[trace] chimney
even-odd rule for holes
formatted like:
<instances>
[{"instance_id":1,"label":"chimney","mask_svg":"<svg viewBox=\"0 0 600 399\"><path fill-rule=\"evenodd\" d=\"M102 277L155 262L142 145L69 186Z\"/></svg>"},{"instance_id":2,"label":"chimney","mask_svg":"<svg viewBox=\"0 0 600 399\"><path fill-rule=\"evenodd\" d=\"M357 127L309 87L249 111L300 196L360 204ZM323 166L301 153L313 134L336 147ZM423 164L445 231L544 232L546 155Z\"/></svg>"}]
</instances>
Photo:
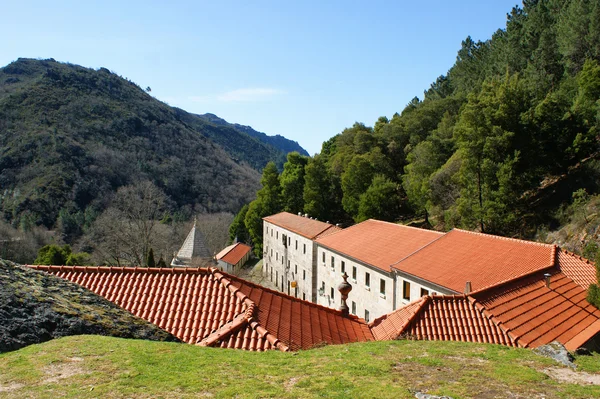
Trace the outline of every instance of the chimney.
<instances>
[{"instance_id":1,"label":"chimney","mask_svg":"<svg viewBox=\"0 0 600 399\"><path fill-rule=\"evenodd\" d=\"M544 275L545 279L546 287L550 289L551 287L551 274L549 273L545 273Z\"/></svg>"},{"instance_id":2,"label":"chimney","mask_svg":"<svg viewBox=\"0 0 600 399\"><path fill-rule=\"evenodd\" d=\"M464 293L466 294L470 294L471 290L472 291L471 283L472 282L468 281L467 280Z\"/></svg>"},{"instance_id":3,"label":"chimney","mask_svg":"<svg viewBox=\"0 0 600 399\"><path fill-rule=\"evenodd\" d=\"M302 216L302 213L300 212L298 212L298 216Z\"/></svg>"},{"instance_id":4,"label":"chimney","mask_svg":"<svg viewBox=\"0 0 600 399\"><path fill-rule=\"evenodd\" d=\"M342 277L344 281L338 286L338 290L340 291L341 295L341 301L340 310L343 316L348 316L349 314L349 310L348 306L346 302L349 293L352 289L352 285L347 282L348 275L344 272L343 276Z\"/></svg>"},{"instance_id":5,"label":"chimney","mask_svg":"<svg viewBox=\"0 0 600 399\"><path fill-rule=\"evenodd\" d=\"M308 218L308 214L306 212L304 215L305 218Z\"/></svg>"}]
</instances>

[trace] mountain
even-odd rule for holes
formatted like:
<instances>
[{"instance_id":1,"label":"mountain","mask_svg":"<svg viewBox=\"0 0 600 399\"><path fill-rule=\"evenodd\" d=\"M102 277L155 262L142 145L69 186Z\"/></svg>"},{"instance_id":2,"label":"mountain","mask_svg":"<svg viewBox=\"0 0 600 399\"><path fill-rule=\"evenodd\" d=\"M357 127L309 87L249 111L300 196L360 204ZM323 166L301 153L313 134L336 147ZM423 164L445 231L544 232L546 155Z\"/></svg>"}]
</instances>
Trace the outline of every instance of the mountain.
<instances>
[{"instance_id":1,"label":"mountain","mask_svg":"<svg viewBox=\"0 0 600 399\"><path fill-rule=\"evenodd\" d=\"M236 123L232 124L221 118L210 113L199 115L195 115L206 121L219 126L227 126L255 138L264 143L271 145L286 154L295 151L302 155L309 156L309 153L295 141L290 140L280 135L270 136L262 132L258 132L249 126L241 125Z\"/></svg>"},{"instance_id":2,"label":"mountain","mask_svg":"<svg viewBox=\"0 0 600 399\"><path fill-rule=\"evenodd\" d=\"M235 211L253 198L259 186L260 171L271 159L281 165L286 155L283 151L227 124L216 124L158 101L134 83L104 68L96 70L53 60L20 59L0 69L0 211L4 219L14 225L34 226L42 224L50 228L56 225L60 212L71 214L80 213L94 215L105 210L117 188L149 179L169 197L171 210L182 212L188 217L197 212Z\"/></svg>"}]
</instances>

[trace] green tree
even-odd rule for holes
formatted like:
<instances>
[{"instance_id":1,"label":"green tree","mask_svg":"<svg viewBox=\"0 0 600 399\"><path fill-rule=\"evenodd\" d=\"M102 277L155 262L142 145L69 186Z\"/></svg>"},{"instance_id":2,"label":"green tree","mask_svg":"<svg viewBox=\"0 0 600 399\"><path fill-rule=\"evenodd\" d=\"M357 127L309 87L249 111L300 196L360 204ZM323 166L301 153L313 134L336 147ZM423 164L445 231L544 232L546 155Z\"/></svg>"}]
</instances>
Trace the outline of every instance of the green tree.
<instances>
[{"instance_id":1,"label":"green tree","mask_svg":"<svg viewBox=\"0 0 600 399\"><path fill-rule=\"evenodd\" d=\"M245 224L245 218L249 207L246 203L236 215L232 223L229 228L229 243L232 243L237 238L238 242L242 242L244 243L248 242L249 236L248 231Z\"/></svg>"},{"instance_id":2,"label":"green tree","mask_svg":"<svg viewBox=\"0 0 600 399\"><path fill-rule=\"evenodd\" d=\"M344 209L349 215L355 219L358 217L358 210L360 201L360 197L367 189L370 185L375 174L375 170L369 160L364 155L360 155L353 158L342 176L342 187L343 193L342 204Z\"/></svg>"},{"instance_id":3,"label":"green tree","mask_svg":"<svg viewBox=\"0 0 600 399\"><path fill-rule=\"evenodd\" d=\"M42 247L38 252L38 256L34 261L35 264L42 265L66 265L67 259L71 253L71 248L68 244L61 247L55 244L51 244Z\"/></svg>"},{"instance_id":4,"label":"green tree","mask_svg":"<svg viewBox=\"0 0 600 399\"><path fill-rule=\"evenodd\" d=\"M257 198L250 203L244 219L245 225L254 248L255 255L262 258L263 228L262 218L271 215L281 212L281 188L279 175L276 167L273 162L269 162L263 170L261 181L262 187L257 193Z\"/></svg>"},{"instance_id":5,"label":"green tree","mask_svg":"<svg viewBox=\"0 0 600 399\"><path fill-rule=\"evenodd\" d=\"M388 221L394 221L398 218L400 204L398 192L398 185L381 175L376 175L368 188L365 193L360 196L358 214L355 220L357 223L371 218Z\"/></svg>"},{"instance_id":6,"label":"green tree","mask_svg":"<svg viewBox=\"0 0 600 399\"><path fill-rule=\"evenodd\" d=\"M150 247L146 260L146 267L150 267L151 268L156 267L156 266L153 249L151 248Z\"/></svg>"},{"instance_id":7,"label":"green tree","mask_svg":"<svg viewBox=\"0 0 600 399\"><path fill-rule=\"evenodd\" d=\"M588 289L587 294L587 299L589 303L595 306L600 309L600 256L598 256L595 262L596 274L596 278L597 282L595 284L591 284Z\"/></svg>"},{"instance_id":8,"label":"green tree","mask_svg":"<svg viewBox=\"0 0 600 399\"><path fill-rule=\"evenodd\" d=\"M283 171L280 178L282 196L283 210L292 213L302 212L304 206L304 200L303 196L305 180L305 168L308 161L308 157L303 156L296 152L292 152L287 155L287 161L284 165Z\"/></svg>"}]
</instances>

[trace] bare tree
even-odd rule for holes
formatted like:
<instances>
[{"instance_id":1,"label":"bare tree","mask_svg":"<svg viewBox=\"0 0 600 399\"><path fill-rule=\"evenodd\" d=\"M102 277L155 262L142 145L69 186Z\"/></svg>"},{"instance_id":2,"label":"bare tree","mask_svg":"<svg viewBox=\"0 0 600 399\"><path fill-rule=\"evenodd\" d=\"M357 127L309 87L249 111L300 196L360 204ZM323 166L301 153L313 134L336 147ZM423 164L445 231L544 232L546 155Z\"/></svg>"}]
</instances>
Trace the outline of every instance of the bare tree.
<instances>
[{"instance_id":1,"label":"bare tree","mask_svg":"<svg viewBox=\"0 0 600 399\"><path fill-rule=\"evenodd\" d=\"M105 262L120 265L124 263L138 265L145 265L148 252L152 245L155 238L156 227L163 212L166 196L159 188L149 181L145 181L133 185L120 188L117 193L111 205L95 222L91 233L92 245Z\"/></svg>"}]
</instances>

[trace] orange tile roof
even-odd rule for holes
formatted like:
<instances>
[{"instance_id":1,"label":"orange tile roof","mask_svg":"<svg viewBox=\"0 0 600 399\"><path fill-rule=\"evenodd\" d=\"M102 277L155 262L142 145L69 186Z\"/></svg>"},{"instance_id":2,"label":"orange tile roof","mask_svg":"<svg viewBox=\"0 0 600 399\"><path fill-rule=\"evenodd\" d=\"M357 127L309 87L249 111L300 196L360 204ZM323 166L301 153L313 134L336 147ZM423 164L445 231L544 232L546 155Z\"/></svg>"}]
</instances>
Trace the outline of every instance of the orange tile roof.
<instances>
[{"instance_id":1,"label":"orange tile roof","mask_svg":"<svg viewBox=\"0 0 600 399\"><path fill-rule=\"evenodd\" d=\"M245 244L241 243L236 243L227 247L217 254L215 258L218 260L221 260L227 263L232 265L236 265L239 261L251 251L251 247Z\"/></svg>"},{"instance_id":2,"label":"orange tile roof","mask_svg":"<svg viewBox=\"0 0 600 399\"><path fill-rule=\"evenodd\" d=\"M304 301L248 282L214 269L178 268L134 268L59 266L30 266L31 268L51 273L81 285L117 304L135 315L145 319L170 332L185 342L202 345L260 351L272 349L287 350L305 349L324 344L336 344L374 340L369 328L363 320L353 316L345 317L338 311Z\"/></svg>"},{"instance_id":3,"label":"orange tile roof","mask_svg":"<svg viewBox=\"0 0 600 399\"><path fill-rule=\"evenodd\" d=\"M558 253L558 263L561 271L584 289L588 289L590 285L598 282L596 275L596 271L594 263L580 256L564 250L560 250Z\"/></svg>"},{"instance_id":4,"label":"orange tile roof","mask_svg":"<svg viewBox=\"0 0 600 399\"><path fill-rule=\"evenodd\" d=\"M551 277L550 288L546 287L543 273L539 273L477 293L472 296L495 322L501 325L504 330L522 347L535 347L549 343L556 340L566 345L570 341L600 319L600 311L586 301L586 291L559 270L550 271ZM600 332L600 324L595 332Z\"/></svg>"},{"instance_id":5,"label":"orange tile roof","mask_svg":"<svg viewBox=\"0 0 600 399\"><path fill-rule=\"evenodd\" d=\"M454 229L417 252L393 265L393 268L410 275L415 276L451 290L457 293L463 293L467 281L471 282L472 292L501 283L535 271L551 267L555 264L555 258L556 246L538 243Z\"/></svg>"},{"instance_id":6,"label":"orange tile roof","mask_svg":"<svg viewBox=\"0 0 600 399\"><path fill-rule=\"evenodd\" d=\"M536 347L556 340L564 344L570 350L577 349L595 335L600 333L600 311L587 302L585 290L555 267L551 272L550 289L545 284L544 271L539 272L486 289L469 295L425 297L387 315L379 317L370 324L374 337L378 340L410 336L418 339L462 341L492 343L523 347Z\"/></svg>"},{"instance_id":7,"label":"orange tile roof","mask_svg":"<svg viewBox=\"0 0 600 399\"><path fill-rule=\"evenodd\" d=\"M280 213L263 218L266 221L310 239L314 239L319 236L329 232L329 233L341 230L340 228L331 224L285 212Z\"/></svg>"},{"instance_id":8,"label":"orange tile roof","mask_svg":"<svg viewBox=\"0 0 600 399\"><path fill-rule=\"evenodd\" d=\"M370 325L376 339L395 339L404 336L424 340L456 341L500 344L510 346L516 346L511 337L490 319L465 296L443 296L436 295L423 298L380 318L373 321Z\"/></svg>"},{"instance_id":9,"label":"orange tile roof","mask_svg":"<svg viewBox=\"0 0 600 399\"><path fill-rule=\"evenodd\" d=\"M371 219L324 237L318 238L317 243L322 246L347 255L360 261L389 272L391 265L406 257L433 241L441 237L443 233L386 222Z\"/></svg>"}]
</instances>

